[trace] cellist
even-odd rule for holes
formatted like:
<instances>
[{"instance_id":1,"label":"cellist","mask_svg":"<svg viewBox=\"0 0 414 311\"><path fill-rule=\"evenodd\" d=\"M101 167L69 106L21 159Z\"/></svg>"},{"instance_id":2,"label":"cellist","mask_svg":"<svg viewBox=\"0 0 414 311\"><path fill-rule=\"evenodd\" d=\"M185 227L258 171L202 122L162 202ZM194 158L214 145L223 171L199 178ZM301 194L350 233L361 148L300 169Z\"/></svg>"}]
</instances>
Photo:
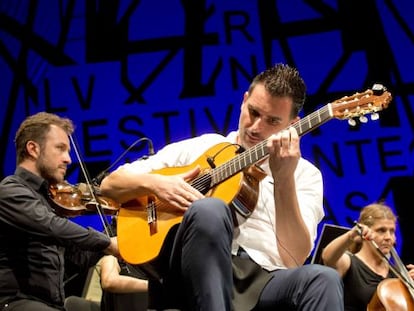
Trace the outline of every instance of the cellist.
<instances>
[{"instance_id":1,"label":"cellist","mask_svg":"<svg viewBox=\"0 0 414 311\"><path fill-rule=\"evenodd\" d=\"M388 258L390 256L396 242L396 235L397 217L389 206L383 203L373 203L363 207L359 215L358 224L349 231L330 242L325 248L322 253L322 257L323 263L336 269L343 279L344 285L344 298L345 310L366 310L369 303L376 291L378 284L382 281L388 278L395 278L398 276L383 257L379 255L379 251ZM414 265L408 264L407 269L410 278L414 279Z\"/></svg>"}]
</instances>

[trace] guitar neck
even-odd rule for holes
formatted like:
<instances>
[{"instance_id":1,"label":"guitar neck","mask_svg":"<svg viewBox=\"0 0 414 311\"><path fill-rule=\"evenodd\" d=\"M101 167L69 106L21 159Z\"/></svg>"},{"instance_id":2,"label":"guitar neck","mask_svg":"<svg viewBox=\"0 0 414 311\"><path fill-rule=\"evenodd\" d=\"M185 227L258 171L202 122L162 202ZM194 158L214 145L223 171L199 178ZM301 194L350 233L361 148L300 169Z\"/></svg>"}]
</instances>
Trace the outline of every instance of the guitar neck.
<instances>
[{"instance_id":1,"label":"guitar neck","mask_svg":"<svg viewBox=\"0 0 414 311\"><path fill-rule=\"evenodd\" d=\"M215 168L210 171L212 181L211 186L213 187L218 184L257 162L268 155L267 144L267 138L265 140L246 150L236 156L227 162ZM331 104L327 104L327 105L301 119L292 125L297 130L299 137L318 127L333 118L333 114Z\"/></svg>"},{"instance_id":2,"label":"guitar neck","mask_svg":"<svg viewBox=\"0 0 414 311\"><path fill-rule=\"evenodd\" d=\"M188 182L191 186L207 196L219 198L226 202L244 217L249 217L254 210L257 200L257 187L264 174L253 168L254 164L268 156L266 140L242 152L240 146L223 142L211 147L193 163L201 168L201 174ZM124 208L120 208L118 218L118 245L123 259L132 264L144 264L149 267L150 272L155 278L159 277L152 266L151 261L161 254L164 242L172 228L181 222L183 215L169 211L163 203L152 196L146 196L123 204ZM386 91L385 87L376 83L371 89L349 96L345 96L326 105L292 125L300 137L331 119L336 118L341 120L358 118L372 112L371 119L380 111L388 106L392 99L391 93ZM171 175L171 173L184 172L176 168L169 167L155 171L158 173ZM239 191L239 186L243 186L248 193ZM243 169L245 172L244 176L237 176ZM188 164L180 169L188 171ZM220 186L221 181L227 185ZM144 272L148 273L147 266Z\"/></svg>"}]
</instances>

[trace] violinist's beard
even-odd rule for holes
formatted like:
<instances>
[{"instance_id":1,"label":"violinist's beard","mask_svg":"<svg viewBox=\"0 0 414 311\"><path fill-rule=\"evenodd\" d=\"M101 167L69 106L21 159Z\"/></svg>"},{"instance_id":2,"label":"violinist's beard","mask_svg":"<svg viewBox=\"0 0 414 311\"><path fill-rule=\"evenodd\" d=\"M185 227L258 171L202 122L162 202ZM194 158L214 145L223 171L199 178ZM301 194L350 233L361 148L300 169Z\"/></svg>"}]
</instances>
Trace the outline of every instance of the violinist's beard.
<instances>
[{"instance_id":1,"label":"violinist's beard","mask_svg":"<svg viewBox=\"0 0 414 311\"><path fill-rule=\"evenodd\" d=\"M64 176L62 176L59 172L60 167L56 168L53 168L47 165L46 160L45 162L41 156L37 162L36 164L37 170L42 177L50 183L48 184L56 184L61 182L64 180Z\"/></svg>"}]
</instances>

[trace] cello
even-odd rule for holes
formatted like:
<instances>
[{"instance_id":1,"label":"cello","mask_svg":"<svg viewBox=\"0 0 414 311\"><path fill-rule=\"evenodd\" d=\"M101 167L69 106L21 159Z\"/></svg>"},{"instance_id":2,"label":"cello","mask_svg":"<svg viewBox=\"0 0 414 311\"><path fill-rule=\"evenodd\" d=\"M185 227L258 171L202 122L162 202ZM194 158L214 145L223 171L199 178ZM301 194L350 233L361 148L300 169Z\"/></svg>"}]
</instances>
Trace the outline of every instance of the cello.
<instances>
[{"instance_id":1,"label":"cello","mask_svg":"<svg viewBox=\"0 0 414 311\"><path fill-rule=\"evenodd\" d=\"M376 250L389 266L390 269L398 278L389 278L385 279L379 283L376 290L367 307L367 311L414 311L414 281L410 276L405 266L402 262L394 248L391 249L391 255L389 259L379 248L373 240L371 243ZM394 262L394 265L391 260L391 258Z\"/></svg>"}]
</instances>

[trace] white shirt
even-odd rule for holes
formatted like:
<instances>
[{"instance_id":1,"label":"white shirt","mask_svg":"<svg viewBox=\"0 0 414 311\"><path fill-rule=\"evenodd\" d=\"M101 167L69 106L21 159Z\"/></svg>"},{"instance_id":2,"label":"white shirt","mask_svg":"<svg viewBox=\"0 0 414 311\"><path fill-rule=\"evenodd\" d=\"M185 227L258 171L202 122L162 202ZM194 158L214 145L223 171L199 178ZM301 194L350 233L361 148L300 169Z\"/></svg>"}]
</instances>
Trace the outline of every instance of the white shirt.
<instances>
[{"instance_id":1,"label":"white shirt","mask_svg":"<svg viewBox=\"0 0 414 311\"><path fill-rule=\"evenodd\" d=\"M232 248L232 253L236 254L239 246L243 247L252 259L266 270L286 269L280 256L275 238L275 208L273 194L273 179L270 172L267 161L260 167L268 174L260 183L259 194L257 204L252 214L247 219L238 215L239 225L235 230ZM231 132L227 137L217 134L206 134L167 145L147 160L138 160L132 163L123 165L137 173L146 173L167 167L178 167L190 165L204 155L209 148L223 142L235 143L238 132ZM308 229L310 236L310 244L313 248L316 237L318 223L324 218L323 201L323 185L321 172L315 166L305 159L301 158L298 163L295 173L295 178L298 200L302 217ZM207 163L205 167L209 167Z\"/></svg>"}]
</instances>

